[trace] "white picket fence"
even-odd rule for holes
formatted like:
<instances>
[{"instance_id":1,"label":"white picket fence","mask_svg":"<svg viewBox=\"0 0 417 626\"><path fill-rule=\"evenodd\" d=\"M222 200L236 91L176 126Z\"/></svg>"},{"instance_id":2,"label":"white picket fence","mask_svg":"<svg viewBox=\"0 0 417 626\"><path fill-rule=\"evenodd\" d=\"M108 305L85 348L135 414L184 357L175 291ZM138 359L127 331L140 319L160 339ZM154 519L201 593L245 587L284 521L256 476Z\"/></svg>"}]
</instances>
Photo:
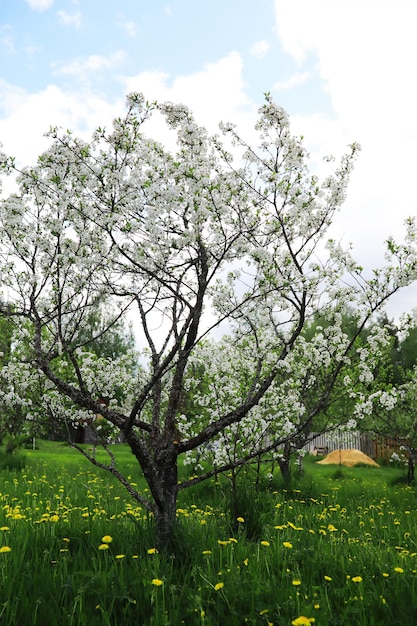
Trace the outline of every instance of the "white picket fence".
<instances>
[{"instance_id":1,"label":"white picket fence","mask_svg":"<svg viewBox=\"0 0 417 626\"><path fill-rule=\"evenodd\" d=\"M370 456L374 455L374 437L369 433L361 433L357 431L335 431L330 433L318 434L315 437L313 432L312 435L312 439L305 445L303 449L312 454L315 448L325 449L329 452L340 449L356 449L361 451Z\"/></svg>"}]
</instances>

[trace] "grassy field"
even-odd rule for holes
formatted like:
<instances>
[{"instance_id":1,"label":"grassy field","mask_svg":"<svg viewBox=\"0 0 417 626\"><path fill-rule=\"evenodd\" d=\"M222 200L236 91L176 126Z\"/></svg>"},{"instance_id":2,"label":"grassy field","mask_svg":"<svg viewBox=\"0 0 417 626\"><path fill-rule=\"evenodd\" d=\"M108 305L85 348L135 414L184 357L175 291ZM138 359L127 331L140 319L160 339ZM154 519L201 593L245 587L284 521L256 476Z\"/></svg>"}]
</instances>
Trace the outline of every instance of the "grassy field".
<instances>
[{"instance_id":1,"label":"grassy field","mask_svg":"<svg viewBox=\"0 0 417 626\"><path fill-rule=\"evenodd\" d=\"M270 625L363 626L415 624L417 620L417 566L416 489L402 482L403 472L391 467L358 467L350 469L316 464L314 458L306 458L304 476L295 476L291 487L284 488L277 470L271 482L263 477L256 491L253 471L240 475L238 519L231 519L229 482L226 478L183 492L178 504L178 548L175 557L158 553L154 546L151 519L110 476L93 468L83 457L63 444L40 442L39 449L25 451L27 465L20 471L3 469L0 474L0 624L7 626L126 625ZM133 481L145 489L127 448L117 446L117 460Z\"/></svg>"}]
</instances>

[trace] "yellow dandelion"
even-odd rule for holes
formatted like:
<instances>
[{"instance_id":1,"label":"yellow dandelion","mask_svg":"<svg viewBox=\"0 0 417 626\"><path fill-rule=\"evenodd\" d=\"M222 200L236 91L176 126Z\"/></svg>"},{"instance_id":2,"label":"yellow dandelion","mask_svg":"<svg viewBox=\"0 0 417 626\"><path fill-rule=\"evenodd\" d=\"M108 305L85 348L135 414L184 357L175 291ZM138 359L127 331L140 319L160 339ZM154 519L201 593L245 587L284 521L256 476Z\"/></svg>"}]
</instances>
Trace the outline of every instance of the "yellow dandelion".
<instances>
[{"instance_id":1,"label":"yellow dandelion","mask_svg":"<svg viewBox=\"0 0 417 626\"><path fill-rule=\"evenodd\" d=\"M105 543L102 544L97 548L102 551L109 549L109 545Z\"/></svg>"},{"instance_id":2,"label":"yellow dandelion","mask_svg":"<svg viewBox=\"0 0 417 626\"><path fill-rule=\"evenodd\" d=\"M284 543L283 541L283 546L286 548L291 549L293 547L291 543L289 541L285 541Z\"/></svg>"},{"instance_id":3,"label":"yellow dandelion","mask_svg":"<svg viewBox=\"0 0 417 626\"><path fill-rule=\"evenodd\" d=\"M249 559L247 558L245 558L245 560L243 562L245 566L248 566Z\"/></svg>"},{"instance_id":4,"label":"yellow dandelion","mask_svg":"<svg viewBox=\"0 0 417 626\"><path fill-rule=\"evenodd\" d=\"M326 575L324 575L324 580L328 581L332 581L332 578Z\"/></svg>"},{"instance_id":5,"label":"yellow dandelion","mask_svg":"<svg viewBox=\"0 0 417 626\"><path fill-rule=\"evenodd\" d=\"M293 580L292 579L292 584L293 586L297 586L301 585L301 580L297 579Z\"/></svg>"},{"instance_id":6,"label":"yellow dandelion","mask_svg":"<svg viewBox=\"0 0 417 626\"><path fill-rule=\"evenodd\" d=\"M224 586L224 582L221 582L217 583L214 587L215 590L217 591L223 588Z\"/></svg>"},{"instance_id":7,"label":"yellow dandelion","mask_svg":"<svg viewBox=\"0 0 417 626\"><path fill-rule=\"evenodd\" d=\"M267 541L261 541L261 545L267 547L271 546L269 545L271 544Z\"/></svg>"},{"instance_id":8,"label":"yellow dandelion","mask_svg":"<svg viewBox=\"0 0 417 626\"><path fill-rule=\"evenodd\" d=\"M111 543L113 539L112 538L110 535L106 535L102 537L102 542L106 544L107 544Z\"/></svg>"},{"instance_id":9,"label":"yellow dandelion","mask_svg":"<svg viewBox=\"0 0 417 626\"><path fill-rule=\"evenodd\" d=\"M119 554L115 556L115 558L120 560L121 559L125 558L125 555L123 554Z\"/></svg>"},{"instance_id":10,"label":"yellow dandelion","mask_svg":"<svg viewBox=\"0 0 417 626\"><path fill-rule=\"evenodd\" d=\"M160 579L154 578L153 580L152 578L151 584L155 586L159 586L163 585L163 581Z\"/></svg>"},{"instance_id":11,"label":"yellow dandelion","mask_svg":"<svg viewBox=\"0 0 417 626\"><path fill-rule=\"evenodd\" d=\"M0 529L0 531L9 531L9 527L7 526L2 526Z\"/></svg>"},{"instance_id":12,"label":"yellow dandelion","mask_svg":"<svg viewBox=\"0 0 417 626\"><path fill-rule=\"evenodd\" d=\"M244 521L245 521L243 517L237 517L237 521L240 523L244 523Z\"/></svg>"},{"instance_id":13,"label":"yellow dandelion","mask_svg":"<svg viewBox=\"0 0 417 626\"><path fill-rule=\"evenodd\" d=\"M151 554L156 554L158 553L158 549L156 548L151 548L147 550L147 554L153 555Z\"/></svg>"},{"instance_id":14,"label":"yellow dandelion","mask_svg":"<svg viewBox=\"0 0 417 626\"><path fill-rule=\"evenodd\" d=\"M9 546L5 545L0 548L0 553L6 553L11 552L11 548Z\"/></svg>"},{"instance_id":15,"label":"yellow dandelion","mask_svg":"<svg viewBox=\"0 0 417 626\"><path fill-rule=\"evenodd\" d=\"M361 583L363 580L361 576L356 576L351 578L352 582L357 583Z\"/></svg>"},{"instance_id":16,"label":"yellow dandelion","mask_svg":"<svg viewBox=\"0 0 417 626\"><path fill-rule=\"evenodd\" d=\"M212 551L210 550L206 550L202 551L202 554L205 555L211 555L212 553Z\"/></svg>"},{"instance_id":17,"label":"yellow dandelion","mask_svg":"<svg viewBox=\"0 0 417 626\"><path fill-rule=\"evenodd\" d=\"M293 626L308 626L316 621L314 617L309 618L305 616L300 616L291 622Z\"/></svg>"},{"instance_id":18,"label":"yellow dandelion","mask_svg":"<svg viewBox=\"0 0 417 626\"><path fill-rule=\"evenodd\" d=\"M399 567L395 567L394 570L394 571L398 573L402 573L404 572L403 568Z\"/></svg>"},{"instance_id":19,"label":"yellow dandelion","mask_svg":"<svg viewBox=\"0 0 417 626\"><path fill-rule=\"evenodd\" d=\"M389 573L384 572L383 571L382 576L387 578L388 576L389 578Z\"/></svg>"}]
</instances>

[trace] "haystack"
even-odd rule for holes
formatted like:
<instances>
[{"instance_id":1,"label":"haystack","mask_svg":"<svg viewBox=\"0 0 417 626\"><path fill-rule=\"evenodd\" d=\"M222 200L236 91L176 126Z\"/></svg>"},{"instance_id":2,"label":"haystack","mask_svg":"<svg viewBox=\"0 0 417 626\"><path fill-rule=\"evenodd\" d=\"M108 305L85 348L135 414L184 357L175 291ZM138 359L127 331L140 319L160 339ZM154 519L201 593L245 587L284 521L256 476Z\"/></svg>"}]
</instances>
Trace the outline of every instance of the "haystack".
<instances>
[{"instance_id":1,"label":"haystack","mask_svg":"<svg viewBox=\"0 0 417 626\"><path fill-rule=\"evenodd\" d=\"M352 467L358 464L363 464L375 466L379 465L371 458L359 450L353 449L347 449L345 450L336 450L330 453L322 460L317 462L320 464L341 464L350 467Z\"/></svg>"}]
</instances>

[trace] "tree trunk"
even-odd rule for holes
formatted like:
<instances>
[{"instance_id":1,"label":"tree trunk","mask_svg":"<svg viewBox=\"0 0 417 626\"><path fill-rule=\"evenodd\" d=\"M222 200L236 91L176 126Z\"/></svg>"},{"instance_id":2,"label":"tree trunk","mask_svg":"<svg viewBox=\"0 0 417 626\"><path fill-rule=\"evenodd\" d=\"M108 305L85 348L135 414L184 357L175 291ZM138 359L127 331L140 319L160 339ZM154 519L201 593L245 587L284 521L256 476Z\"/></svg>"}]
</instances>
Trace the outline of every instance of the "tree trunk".
<instances>
[{"instance_id":1,"label":"tree trunk","mask_svg":"<svg viewBox=\"0 0 417 626\"><path fill-rule=\"evenodd\" d=\"M291 475L290 465L291 453L291 447L287 442L284 447L283 456L278 458L278 462L283 479L286 484L290 483Z\"/></svg>"},{"instance_id":2,"label":"tree trunk","mask_svg":"<svg viewBox=\"0 0 417 626\"><path fill-rule=\"evenodd\" d=\"M232 467L231 474L231 512L233 523L240 514L238 502L237 483L237 476L236 469Z\"/></svg>"},{"instance_id":3,"label":"tree trunk","mask_svg":"<svg viewBox=\"0 0 417 626\"><path fill-rule=\"evenodd\" d=\"M172 550L175 532L176 516L176 506L177 494L175 493L165 493L165 500L163 504L163 507L157 508L155 516L156 546L159 551L166 550Z\"/></svg>"},{"instance_id":4,"label":"tree trunk","mask_svg":"<svg viewBox=\"0 0 417 626\"><path fill-rule=\"evenodd\" d=\"M257 458L256 475L255 487L255 491L258 492L259 490L259 485L261 470L262 465L261 464L261 458L260 454Z\"/></svg>"},{"instance_id":5,"label":"tree trunk","mask_svg":"<svg viewBox=\"0 0 417 626\"><path fill-rule=\"evenodd\" d=\"M163 495L158 500L156 504L155 516L156 546L159 550L172 550L175 530L177 506L177 496L178 492L177 483L177 457L174 455L169 455L158 472L159 484L160 488L159 493Z\"/></svg>"},{"instance_id":6,"label":"tree trunk","mask_svg":"<svg viewBox=\"0 0 417 626\"><path fill-rule=\"evenodd\" d=\"M291 478L290 462L290 458L284 457L278 460L278 461L281 473L285 483L287 484L290 482Z\"/></svg>"},{"instance_id":7,"label":"tree trunk","mask_svg":"<svg viewBox=\"0 0 417 626\"><path fill-rule=\"evenodd\" d=\"M407 476L408 484L414 482L414 456L411 452L410 455L408 462L408 474Z\"/></svg>"}]
</instances>

